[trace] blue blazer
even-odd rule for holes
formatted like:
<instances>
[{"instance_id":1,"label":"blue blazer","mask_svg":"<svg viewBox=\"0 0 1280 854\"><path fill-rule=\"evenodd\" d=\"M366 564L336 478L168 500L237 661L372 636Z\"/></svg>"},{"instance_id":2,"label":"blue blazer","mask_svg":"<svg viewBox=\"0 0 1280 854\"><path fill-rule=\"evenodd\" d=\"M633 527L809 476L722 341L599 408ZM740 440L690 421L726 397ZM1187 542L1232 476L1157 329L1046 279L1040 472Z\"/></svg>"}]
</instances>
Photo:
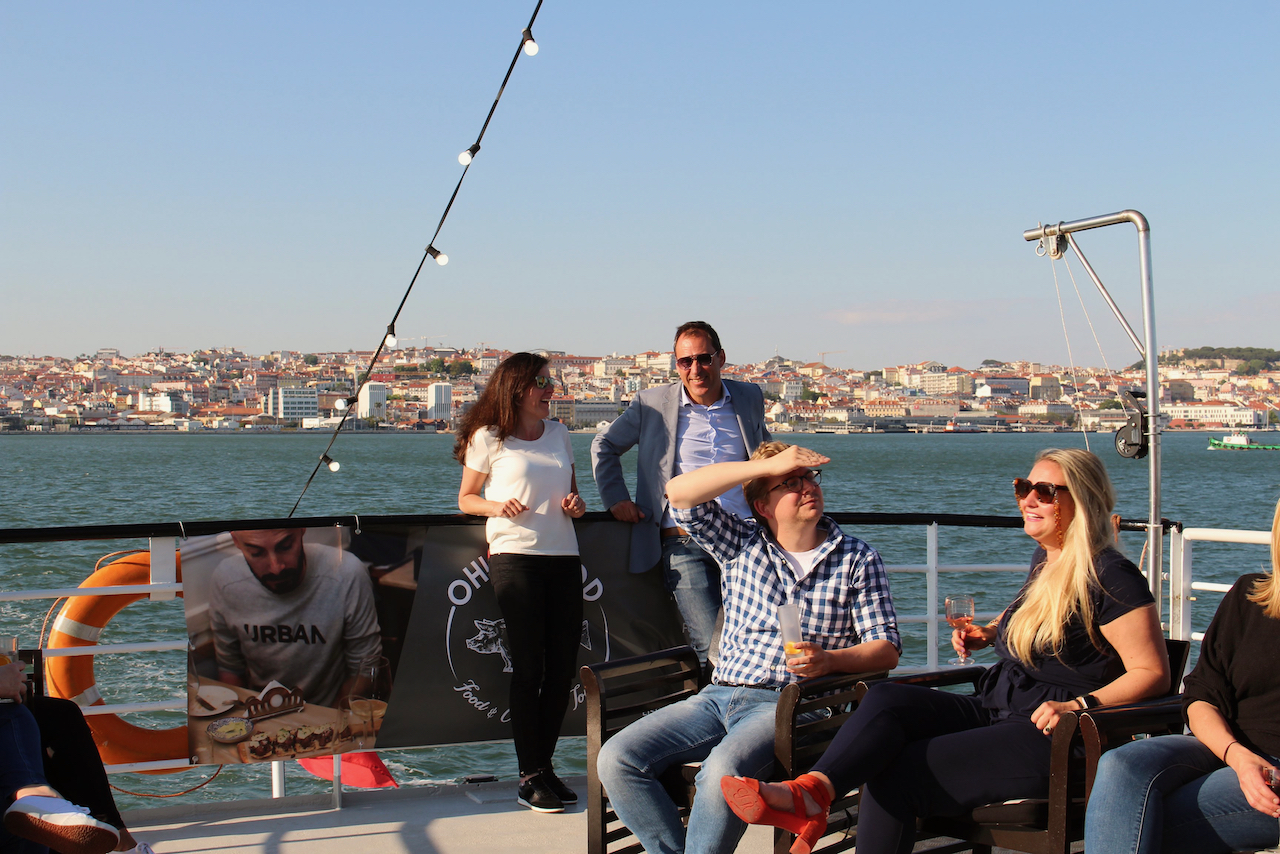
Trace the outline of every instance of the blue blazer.
<instances>
[{"instance_id":1,"label":"blue blazer","mask_svg":"<svg viewBox=\"0 0 1280 854\"><path fill-rule=\"evenodd\" d=\"M594 438L591 447L593 474L606 510L622 500L634 500L645 516L632 530L629 570L634 573L647 571L657 564L661 556L660 524L667 507L665 486L675 473L675 439L677 431L681 383L677 382L644 390L634 396L630 405L620 416ZM755 384L722 379L729 391L748 455L771 437L764 425L764 400L762 390ZM621 456L638 443L637 494L633 499L624 481Z\"/></svg>"}]
</instances>

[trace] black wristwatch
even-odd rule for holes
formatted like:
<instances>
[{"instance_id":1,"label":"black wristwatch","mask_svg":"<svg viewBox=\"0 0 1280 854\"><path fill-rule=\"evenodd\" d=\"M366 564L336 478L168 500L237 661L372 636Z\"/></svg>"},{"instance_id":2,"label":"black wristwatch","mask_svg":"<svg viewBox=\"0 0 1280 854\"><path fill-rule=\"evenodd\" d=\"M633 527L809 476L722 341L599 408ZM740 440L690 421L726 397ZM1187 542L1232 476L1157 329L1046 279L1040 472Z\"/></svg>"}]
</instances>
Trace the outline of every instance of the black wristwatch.
<instances>
[{"instance_id":1,"label":"black wristwatch","mask_svg":"<svg viewBox=\"0 0 1280 854\"><path fill-rule=\"evenodd\" d=\"M1086 710L1098 707L1102 704L1100 702L1093 694L1086 694L1076 698L1081 705L1082 710Z\"/></svg>"}]
</instances>

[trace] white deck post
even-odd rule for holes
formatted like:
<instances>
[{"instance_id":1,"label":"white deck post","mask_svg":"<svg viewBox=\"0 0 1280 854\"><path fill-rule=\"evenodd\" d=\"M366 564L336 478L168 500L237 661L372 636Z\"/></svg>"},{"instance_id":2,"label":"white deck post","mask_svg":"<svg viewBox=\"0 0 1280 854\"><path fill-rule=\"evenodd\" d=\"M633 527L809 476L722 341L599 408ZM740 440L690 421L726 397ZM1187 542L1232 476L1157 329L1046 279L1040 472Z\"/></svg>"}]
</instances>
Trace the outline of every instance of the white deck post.
<instances>
[{"instance_id":1,"label":"white deck post","mask_svg":"<svg viewBox=\"0 0 1280 854\"><path fill-rule=\"evenodd\" d=\"M175 538L169 537L162 537L149 539L149 549L150 583L155 584L172 584L176 582L177 551ZM175 599L175 592L171 590L156 592L150 592L151 601L169 601Z\"/></svg>"},{"instance_id":2,"label":"white deck post","mask_svg":"<svg viewBox=\"0 0 1280 854\"><path fill-rule=\"evenodd\" d=\"M332 803L333 809L338 810L342 808L342 799L341 758L341 753L334 753L332 757L333 767L332 780L333 784L332 799Z\"/></svg>"},{"instance_id":3,"label":"white deck post","mask_svg":"<svg viewBox=\"0 0 1280 854\"><path fill-rule=\"evenodd\" d=\"M938 617L938 598L939 594L938 573L939 528L937 522L927 525L926 584L927 616L927 668L931 670L938 668L938 646L939 640Z\"/></svg>"}]
</instances>

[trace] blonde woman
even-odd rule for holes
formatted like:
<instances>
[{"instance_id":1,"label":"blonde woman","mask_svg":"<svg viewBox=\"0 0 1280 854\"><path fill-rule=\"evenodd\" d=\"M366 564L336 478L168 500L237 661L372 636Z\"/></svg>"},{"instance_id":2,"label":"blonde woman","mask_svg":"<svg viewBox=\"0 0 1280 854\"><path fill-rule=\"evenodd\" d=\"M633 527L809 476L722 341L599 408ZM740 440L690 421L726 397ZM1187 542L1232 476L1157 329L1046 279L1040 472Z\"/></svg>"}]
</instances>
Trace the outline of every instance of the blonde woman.
<instances>
[{"instance_id":1,"label":"blonde woman","mask_svg":"<svg viewBox=\"0 0 1280 854\"><path fill-rule=\"evenodd\" d=\"M1086 819L1086 846L1090 854L1177 852L1209 853L1275 847L1280 833L1280 797L1268 786L1266 776L1280 764L1280 672L1275 664L1280 646L1280 506L1276 507L1272 528L1270 574L1249 574L1241 577L1223 599L1205 635L1196 667L1184 682L1184 714L1192 734L1140 740L1103 755Z\"/></svg>"},{"instance_id":2,"label":"blonde woman","mask_svg":"<svg viewBox=\"0 0 1280 854\"><path fill-rule=\"evenodd\" d=\"M1014 601L993 624L955 631L952 641L957 650L994 646L999 660L985 673L976 696L962 696L915 686L887 683L873 687L811 772L789 783L770 784L727 776L721 783L727 800L743 820L795 828L810 824L791 851L806 854L826 821L826 809L835 795L863 786L858 831L858 854L888 854L912 851L917 817L960 814L985 803L1047 796L1052 732L1063 711L1137 700L1158 694L1169 682L1167 658L1154 601L1143 575L1112 544L1113 489L1100 459L1085 450L1042 451L1028 477L1013 481L1026 533L1038 542L1028 578Z\"/></svg>"}]
</instances>

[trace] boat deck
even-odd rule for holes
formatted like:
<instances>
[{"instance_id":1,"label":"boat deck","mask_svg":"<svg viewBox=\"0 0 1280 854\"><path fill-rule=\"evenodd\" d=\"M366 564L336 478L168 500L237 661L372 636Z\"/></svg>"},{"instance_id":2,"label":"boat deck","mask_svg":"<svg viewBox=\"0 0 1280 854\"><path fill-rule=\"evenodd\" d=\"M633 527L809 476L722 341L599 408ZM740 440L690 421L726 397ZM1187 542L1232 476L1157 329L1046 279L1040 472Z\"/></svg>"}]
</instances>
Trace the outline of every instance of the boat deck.
<instances>
[{"instance_id":1,"label":"boat deck","mask_svg":"<svg viewBox=\"0 0 1280 854\"><path fill-rule=\"evenodd\" d=\"M510 781L484 784L344 792L342 810L332 810L330 794L251 800L131 811L124 816L133 834L153 845L158 854L196 854L215 851L230 854L350 854L354 851L417 854L472 854L476 852L584 852L587 828L585 799L562 814L535 814L515 802L515 786ZM751 826L737 850L743 854L771 854L772 829ZM582 793L584 777L565 781ZM925 843L916 850L928 850Z\"/></svg>"}]
</instances>

